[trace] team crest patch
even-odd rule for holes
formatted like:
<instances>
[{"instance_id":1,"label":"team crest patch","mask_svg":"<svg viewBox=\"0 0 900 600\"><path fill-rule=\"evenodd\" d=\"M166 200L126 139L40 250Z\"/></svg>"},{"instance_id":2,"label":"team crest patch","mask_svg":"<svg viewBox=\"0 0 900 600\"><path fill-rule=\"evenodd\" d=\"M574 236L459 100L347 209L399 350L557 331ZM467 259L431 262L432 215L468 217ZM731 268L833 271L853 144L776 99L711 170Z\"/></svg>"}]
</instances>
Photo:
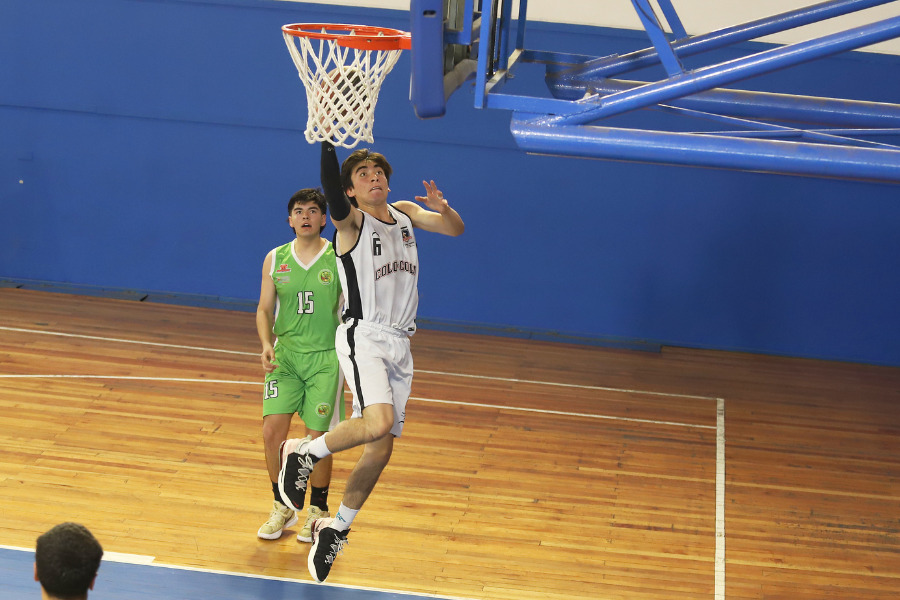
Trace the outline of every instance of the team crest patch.
<instances>
[{"instance_id":1,"label":"team crest patch","mask_svg":"<svg viewBox=\"0 0 900 600\"><path fill-rule=\"evenodd\" d=\"M278 273L286 273L291 271L291 270L288 264L281 264L275 272Z\"/></svg>"},{"instance_id":2,"label":"team crest patch","mask_svg":"<svg viewBox=\"0 0 900 600\"><path fill-rule=\"evenodd\" d=\"M401 226L402 240L405 246L408 247L414 245L414 242L410 233L406 226Z\"/></svg>"},{"instance_id":3,"label":"team crest patch","mask_svg":"<svg viewBox=\"0 0 900 600\"><path fill-rule=\"evenodd\" d=\"M320 417L326 417L330 415L332 410L330 405L327 403L321 403L316 406L316 414Z\"/></svg>"},{"instance_id":4,"label":"team crest patch","mask_svg":"<svg viewBox=\"0 0 900 600\"><path fill-rule=\"evenodd\" d=\"M318 277L321 284L326 285L331 285L334 279L334 273L329 269L324 269L319 272Z\"/></svg>"}]
</instances>

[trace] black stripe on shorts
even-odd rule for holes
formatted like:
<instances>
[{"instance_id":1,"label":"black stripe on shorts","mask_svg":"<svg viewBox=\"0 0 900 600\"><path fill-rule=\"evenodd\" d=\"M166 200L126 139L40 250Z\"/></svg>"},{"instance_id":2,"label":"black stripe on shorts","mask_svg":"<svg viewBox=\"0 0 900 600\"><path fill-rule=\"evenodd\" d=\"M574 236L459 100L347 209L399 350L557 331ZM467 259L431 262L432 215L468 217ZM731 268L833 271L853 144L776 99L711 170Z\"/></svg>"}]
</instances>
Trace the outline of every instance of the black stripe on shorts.
<instances>
[{"instance_id":1,"label":"black stripe on shorts","mask_svg":"<svg viewBox=\"0 0 900 600\"><path fill-rule=\"evenodd\" d=\"M349 356L353 369L355 388L355 395L362 411L366 406L361 385L361 379L358 365L356 360L355 333L358 323L358 319L353 319L351 324L347 329L347 340L350 352Z\"/></svg>"}]
</instances>

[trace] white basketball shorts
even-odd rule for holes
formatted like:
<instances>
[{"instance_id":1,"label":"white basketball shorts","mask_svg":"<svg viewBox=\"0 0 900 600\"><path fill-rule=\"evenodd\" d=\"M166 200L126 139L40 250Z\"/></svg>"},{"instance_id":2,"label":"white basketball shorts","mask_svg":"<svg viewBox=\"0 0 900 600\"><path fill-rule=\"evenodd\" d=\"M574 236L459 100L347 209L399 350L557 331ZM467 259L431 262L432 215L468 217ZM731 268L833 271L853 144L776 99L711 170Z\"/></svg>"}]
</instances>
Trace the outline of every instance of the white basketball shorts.
<instances>
[{"instance_id":1,"label":"white basketball shorts","mask_svg":"<svg viewBox=\"0 0 900 600\"><path fill-rule=\"evenodd\" d=\"M407 401L410 395L413 372L413 364L409 338L402 330L357 319L351 319L337 328L335 345L339 361L353 395L353 418L360 418L365 407L374 404L392 404L394 413L394 424L390 432L396 437L400 437L404 425Z\"/></svg>"}]
</instances>

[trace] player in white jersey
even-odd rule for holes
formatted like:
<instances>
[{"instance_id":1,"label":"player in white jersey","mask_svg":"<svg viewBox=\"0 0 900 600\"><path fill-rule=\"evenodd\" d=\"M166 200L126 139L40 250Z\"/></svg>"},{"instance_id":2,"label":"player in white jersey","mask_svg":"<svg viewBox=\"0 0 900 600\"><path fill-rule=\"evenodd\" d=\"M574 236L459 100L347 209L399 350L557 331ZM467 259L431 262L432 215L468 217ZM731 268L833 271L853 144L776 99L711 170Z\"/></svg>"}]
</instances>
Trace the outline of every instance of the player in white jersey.
<instances>
[{"instance_id":1,"label":"player in white jersey","mask_svg":"<svg viewBox=\"0 0 900 600\"><path fill-rule=\"evenodd\" d=\"M376 217L364 214L358 236L358 242L348 250L338 250L339 258L338 267L342 283L346 281L347 291L344 311L342 318L344 322L351 318L370 323L388 326L411 335L415 332L415 321L418 302L418 256L413 224L409 216L398 207L386 204L389 222L385 222Z\"/></svg>"},{"instance_id":2,"label":"player in white jersey","mask_svg":"<svg viewBox=\"0 0 900 600\"><path fill-rule=\"evenodd\" d=\"M395 437L401 436L413 372L409 337L414 334L417 307L418 255L414 228L454 236L464 233L464 224L458 213L450 207L433 181L423 182L427 195L414 198L428 209L409 201L387 203L392 168L383 156L365 149L354 151L344 162L340 170L333 145L322 142L322 184L335 228L335 249L338 256L338 268L345 295L343 321L337 330L335 346L345 376L353 394L353 417L315 440L287 440L282 446L279 488L286 504L304 495L307 481L317 462L334 453L365 444L363 452L348 479L342 502L335 517L316 520L312 529L313 545L308 558L309 571L316 581L323 582L347 539L350 525L373 489L390 458Z\"/></svg>"}]
</instances>

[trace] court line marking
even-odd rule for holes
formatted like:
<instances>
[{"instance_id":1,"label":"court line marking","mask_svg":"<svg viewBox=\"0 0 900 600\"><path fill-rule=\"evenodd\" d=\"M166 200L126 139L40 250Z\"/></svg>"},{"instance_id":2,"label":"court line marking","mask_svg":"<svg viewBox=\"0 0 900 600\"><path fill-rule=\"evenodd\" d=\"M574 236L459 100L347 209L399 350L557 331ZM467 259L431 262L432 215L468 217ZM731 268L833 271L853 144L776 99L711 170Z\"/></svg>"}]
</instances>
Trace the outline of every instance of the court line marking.
<instances>
[{"instance_id":1,"label":"court line marking","mask_svg":"<svg viewBox=\"0 0 900 600\"><path fill-rule=\"evenodd\" d=\"M103 375L69 374L0 374L0 378L7 379L44 378L50 379L55 378L86 379L121 380L148 381L171 382L202 383L225 384L250 385L265 385L262 381L219 380L207 378L181 378L159 377L135 376Z\"/></svg>"},{"instance_id":2,"label":"court line marking","mask_svg":"<svg viewBox=\"0 0 900 600\"><path fill-rule=\"evenodd\" d=\"M32 333L86 339L143 345L158 346L183 349L200 350L207 352L215 352L244 355L258 355L258 353L192 346L167 343L124 339L80 334L65 333L63 332L0 326L0 330L13 331L25 333Z\"/></svg>"},{"instance_id":3,"label":"court line marking","mask_svg":"<svg viewBox=\"0 0 900 600\"><path fill-rule=\"evenodd\" d=\"M385 594L433 598L443 600L475 600L471 598L445 595L439 595L423 592L416 592L342 584L337 584L326 582L319 583L309 580L252 574L161 563L154 562L154 556L111 552L104 549L102 561L114 562L165 569L214 574L252 579L279 581L307 585L376 592ZM33 553L35 549L14 546L0 545L0 549Z\"/></svg>"},{"instance_id":4,"label":"court line marking","mask_svg":"<svg viewBox=\"0 0 900 600\"><path fill-rule=\"evenodd\" d=\"M419 397L410 397L410 400L420 401L434 403L462 405L503 410L527 412L588 418L660 425L676 426L701 429L716 429L715 425L705 425L689 423L676 422L613 416L550 410L524 407L506 406L493 405L480 403L423 398Z\"/></svg>"},{"instance_id":5,"label":"court line marking","mask_svg":"<svg viewBox=\"0 0 900 600\"><path fill-rule=\"evenodd\" d=\"M526 407L495 405L463 401L427 398L410 396L410 400L429 403L446 404L512 411L527 412L552 415L558 415L593 419L619 421L700 429L716 429L716 425L704 425L700 424L613 416L552 410ZM81 379L145 381L168 382L222 384L229 384L263 386L264 382L255 381L221 380L197 378L177 378L134 376L43 374L0 374L0 379L24 379L28 378L41 379Z\"/></svg>"},{"instance_id":6,"label":"court line marking","mask_svg":"<svg viewBox=\"0 0 900 600\"><path fill-rule=\"evenodd\" d=\"M424 370L418 370L423 373L489 380L618 392L642 394L676 398L716 400L716 426L710 426L597 415L515 407L504 407L475 403L419 398L411 398L419 401L493 408L501 410L513 410L591 418L616 420L699 428L716 429L715 526L715 575L714 596L715 600L724 600L725 596L725 435L725 398L647 391L551 382L547 382ZM254 352L224 350L220 349L84 335L42 330L35 330L0 326L0 330L6 330L127 343L256 356ZM115 379L150 380L189 382L249 384L263 385L259 382L221 381L202 379L174 378L168 379L135 377L47 375L43 377L73 377ZM40 377L33 376L0 375L0 377Z\"/></svg>"},{"instance_id":7,"label":"court line marking","mask_svg":"<svg viewBox=\"0 0 900 600\"><path fill-rule=\"evenodd\" d=\"M580 389L629 393L666 397L716 401L717 397L651 391L577 384L520 379L429 370L417 369L415 373L439 375L507 382L512 383L520 383ZM113 342L176 348L209 352L217 352L250 356L259 356L258 352L239 351L205 347L146 341L68 333L36 329L30 329L0 326L0 330L14 331L26 333L33 333Z\"/></svg>"},{"instance_id":8,"label":"court line marking","mask_svg":"<svg viewBox=\"0 0 900 600\"><path fill-rule=\"evenodd\" d=\"M617 392L666 397L706 400L714 401L719 398L708 396L682 394L620 388L576 384L533 380L524 380L520 379L457 373L452 373L437 371L416 369L414 373L423 373L441 375L447 375L464 378L483 379L515 383L522 383L551 386L591 390Z\"/></svg>"},{"instance_id":9,"label":"court line marking","mask_svg":"<svg viewBox=\"0 0 900 600\"><path fill-rule=\"evenodd\" d=\"M716 497L715 504L715 560L714 564L715 574L714 599L719 600L725 599L725 469L725 402L723 398L718 398L716 412L716 458L715 493Z\"/></svg>"},{"instance_id":10,"label":"court line marking","mask_svg":"<svg viewBox=\"0 0 900 600\"><path fill-rule=\"evenodd\" d=\"M155 556L115 552L104 550L102 558L103 561L115 562L139 565L151 565L155 560ZM34 548L27 548L15 546L4 545L0 545L0 549L30 552L34 552Z\"/></svg>"}]
</instances>

